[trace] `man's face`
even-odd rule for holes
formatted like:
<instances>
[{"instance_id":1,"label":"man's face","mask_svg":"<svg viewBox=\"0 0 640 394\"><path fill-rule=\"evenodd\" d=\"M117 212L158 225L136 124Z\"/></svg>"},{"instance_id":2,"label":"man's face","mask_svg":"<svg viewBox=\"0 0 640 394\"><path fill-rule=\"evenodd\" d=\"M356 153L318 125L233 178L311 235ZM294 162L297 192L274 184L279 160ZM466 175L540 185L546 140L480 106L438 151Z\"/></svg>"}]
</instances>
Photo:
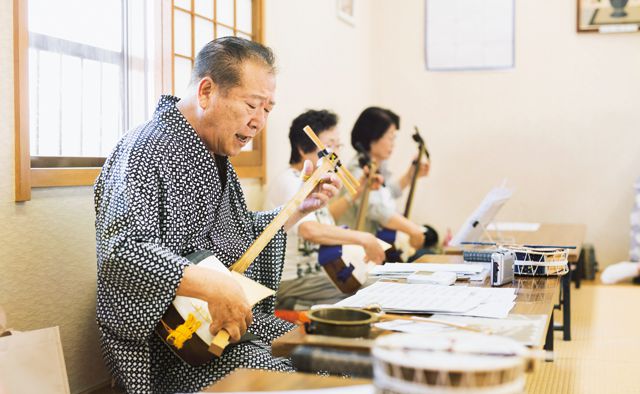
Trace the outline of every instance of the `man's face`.
<instances>
[{"instance_id":1,"label":"man's face","mask_svg":"<svg viewBox=\"0 0 640 394\"><path fill-rule=\"evenodd\" d=\"M269 113L275 104L274 100L275 86L275 76L267 66L253 61L246 61L241 66L241 80L238 86L223 91L217 85L213 85L212 90L201 89L199 97L200 106L204 109L203 126L200 135L208 149L219 155L228 156L237 156L243 147L247 144L264 128Z\"/></svg>"}]
</instances>

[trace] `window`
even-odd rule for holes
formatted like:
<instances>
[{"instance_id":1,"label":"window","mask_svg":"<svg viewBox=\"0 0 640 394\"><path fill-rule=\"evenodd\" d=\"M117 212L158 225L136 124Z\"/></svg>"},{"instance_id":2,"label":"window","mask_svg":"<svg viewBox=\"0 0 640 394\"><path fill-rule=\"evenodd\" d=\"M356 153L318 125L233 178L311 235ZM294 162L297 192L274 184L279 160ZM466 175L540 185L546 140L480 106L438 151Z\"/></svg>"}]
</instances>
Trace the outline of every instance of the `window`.
<instances>
[{"instance_id":1,"label":"window","mask_svg":"<svg viewBox=\"0 0 640 394\"><path fill-rule=\"evenodd\" d=\"M152 0L122 0L112 1L90 0L68 0L52 2L47 0L15 1L14 18L16 73L16 154L16 200L29 200L31 187L82 185L92 184L105 158L124 131L148 118L151 109L150 100L153 96L152 36L149 32Z\"/></svg>"},{"instance_id":2,"label":"window","mask_svg":"<svg viewBox=\"0 0 640 394\"><path fill-rule=\"evenodd\" d=\"M14 39L16 146L16 201L30 200L31 187L89 185L93 183L105 158L125 131L149 118L161 93L180 93L188 81L195 53L208 41L219 36L234 35L261 41L262 0L109 0L68 0L52 2L48 0L14 0ZM264 178L264 132L233 161L240 176Z\"/></svg>"},{"instance_id":3,"label":"window","mask_svg":"<svg viewBox=\"0 0 640 394\"><path fill-rule=\"evenodd\" d=\"M226 36L237 36L255 41L262 42L261 25L262 1L252 0L174 0L171 11L173 22L171 36L173 45L171 51L171 58L172 72L170 76L173 94L179 95L188 85L191 71L196 54L207 43L213 39ZM264 182L266 173L264 149L265 143L265 134L264 130L252 143L245 146L239 156L231 159L240 177L260 178Z\"/></svg>"}]
</instances>

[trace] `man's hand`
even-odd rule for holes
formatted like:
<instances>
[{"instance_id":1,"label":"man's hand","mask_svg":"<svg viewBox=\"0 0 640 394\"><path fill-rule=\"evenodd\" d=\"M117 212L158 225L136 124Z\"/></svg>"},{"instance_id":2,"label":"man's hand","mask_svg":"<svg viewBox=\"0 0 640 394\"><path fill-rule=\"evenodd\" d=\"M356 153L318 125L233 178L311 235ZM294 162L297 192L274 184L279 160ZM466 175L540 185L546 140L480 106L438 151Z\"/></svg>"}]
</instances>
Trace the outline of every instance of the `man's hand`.
<instances>
[{"instance_id":1,"label":"man's hand","mask_svg":"<svg viewBox=\"0 0 640 394\"><path fill-rule=\"evenodd\" d=\"M342 185L338 177L332 173L322 175L320 183L316 187L305 199L298 208L299 212L305 215L321 208L327 205L327 202L337 194ZM311 161L307 160L304 163L302 174L303 178L308 178L314 172L314 167Z\"/></svg>"},{"instance_id":2,"label":"man's hand","mask_svg":"<svg viewBox=\"0 0 640 394\"><path fill-rule=\"evenodd\" d=\"M206 268L191 265L185 268L183 278L176 294L201 299L207 302L212 321L209 328L210 332L215 336L221 329L225 329L230 335L230 342L237 342L253 322L251 308L242 289L229 275Z\"/></svg>"},{"instance_id":3,"label":"man's hand","mask_svg":"<svg viewBox=\"0 0 640 394\"><path fill-rule=\"evenodd\" d=\"M212 320L209 329L214 337L222 328L230 334L230 342L238 342L247 329L253 322L251 308L242 289L236 282L230 278L223 282L222 286L215 288L214 294L207 301Z\"/></svg>"},{"instance_id":4,"label":"man's hand","mask_svg":"<svg viewBox=\"0 0 640 394\"><path fill-rule=\"evenodd\" d=\"M361 232L362 236L361 246L364 248L367 260L373 262L378 265L383 263L385 258L385 253L377 238L371 234L365 232Z\"/></svg>"}]
</instances>

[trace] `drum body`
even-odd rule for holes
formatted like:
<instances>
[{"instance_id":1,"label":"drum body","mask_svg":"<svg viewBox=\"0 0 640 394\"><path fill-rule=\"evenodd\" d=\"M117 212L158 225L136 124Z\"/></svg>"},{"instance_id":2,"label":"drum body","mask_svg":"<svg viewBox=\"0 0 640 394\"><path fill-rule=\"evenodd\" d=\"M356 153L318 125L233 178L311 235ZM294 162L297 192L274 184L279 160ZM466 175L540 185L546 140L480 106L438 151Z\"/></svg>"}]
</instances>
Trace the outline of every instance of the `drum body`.
<instances>
[{"instance_id":1,"label":"drum body","mask_svg":"<svg viewBox=\"0 0 640 394\"><path fill-rule=\"evenodd\" d=\"M173 353L189 364L195 366L204 364L221 355L228 342L220 332L216 338L222 338L214 342L214 337L209 330L212 320L207 302L197 298L181 296L176 296L154 330ZM199 251L185 257L200 267L215 271L227 276L230 281L234 281L242 288L250 305L254 305L264 298L274 295L275 291L249 279L237 272L230 271L209 251ZM256 338L254 334L247 332L240 338L240 342L248 341Z\"/></svg>"},{"instance_id":2,"label":"drum body","mask_svg":"<svg viewBox=\"0 0 640 394\"><path fill-rule=\"evenodd\" d=\"M470 333L452 332L427 335L393 334L380 337L376 340L372 353L373 357L374 381L377 393L391 394L456 393L481 393L508 394L523 393L525 386L525 371L528 366L527 355L529 351L525 346L507 338Z\"/></svg>"},{"instance_id":3,"label":"drum body","mask_svg":"<svg viewBox=\"0 0 640 394\"><path fill-rule=\"evenodd\" d=\"M213 342L213 337L209 331L210 319L207 303L199 299L188 297L177 296L168 308L163 317L156 327L155 331L172 352L184 361L193 366L202 365L212 360L214 356L208 349L208 343ZM194 264L202 263L206 267L229 273L228 269L209 251L198 251L185 257ZM193 318L194 323L198 325L195 332L186 331L176 347L171 335L171 331L186 324L190 314Z\"/></svg>"}]
</instances>

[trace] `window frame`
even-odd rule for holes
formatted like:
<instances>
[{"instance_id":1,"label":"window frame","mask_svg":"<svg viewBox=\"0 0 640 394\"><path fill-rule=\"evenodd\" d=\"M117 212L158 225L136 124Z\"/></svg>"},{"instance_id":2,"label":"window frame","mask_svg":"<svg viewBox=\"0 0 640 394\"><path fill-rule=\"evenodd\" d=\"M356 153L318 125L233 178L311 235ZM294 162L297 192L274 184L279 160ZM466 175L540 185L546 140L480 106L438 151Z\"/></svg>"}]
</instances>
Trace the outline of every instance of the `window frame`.
<instances>
[{"instance_id":1,"label":"window frame","mask_svg":"<svg viewBox=\"0 0 640 394\"><path fill-rule=\"evenodd\" d=\"M30 201L32 188L70 186L92 186L102 167L60 167L32 168L29 141L29 93L28 68L29 44L28 19L28 0L13 0L14 92L15 182L15 201ZM161 93L173 92L173 0L162 0L154 15L155 27L156 38L154 51L155 55L156 69L160 71L154 82L155 96L159 97ZM265 130L253 142L253 150L242 152L231 160L240 178L258 178L263 185L266 181L266 145ZM264 43L264 0L252 0L252 29L257 42Z\"/></svg>"},{"instance_id":2,"label":"window frame","mask_svg":"<svg viewBox=\"0 0 640 394\"><path fill-rule=\"evenodd\" d=\"M166 46L162 52L162 62L163 86L162 91L174 93L175 74L173 67L176 55L173 45L174 30L173 13L174 9L190 14L191 20L191 50L194 57L194 39L195 17L212 20L195 12L195 0L191 0L191 11L187 10L175 5L173 0L164 0L162 10L163 15L161 27L165 30L161 33ZM237 173L240 178L259 178L262 185L266 183L266 128L254 138L251 151L242 151L236 156L230 159ZM256 42L264 44L264 0L252 0L252 36ZM214 14L213 23L222 25L238 33L236 22L234 17L234 26L219 22L215 18L216 3L214 1ZM194 61L189 57L178 54L177 57ZM233 0L234 4L234 15L237 8L237 0ZM247 32L239 31L245 34Z\"/></svg>"}]
</instances>

